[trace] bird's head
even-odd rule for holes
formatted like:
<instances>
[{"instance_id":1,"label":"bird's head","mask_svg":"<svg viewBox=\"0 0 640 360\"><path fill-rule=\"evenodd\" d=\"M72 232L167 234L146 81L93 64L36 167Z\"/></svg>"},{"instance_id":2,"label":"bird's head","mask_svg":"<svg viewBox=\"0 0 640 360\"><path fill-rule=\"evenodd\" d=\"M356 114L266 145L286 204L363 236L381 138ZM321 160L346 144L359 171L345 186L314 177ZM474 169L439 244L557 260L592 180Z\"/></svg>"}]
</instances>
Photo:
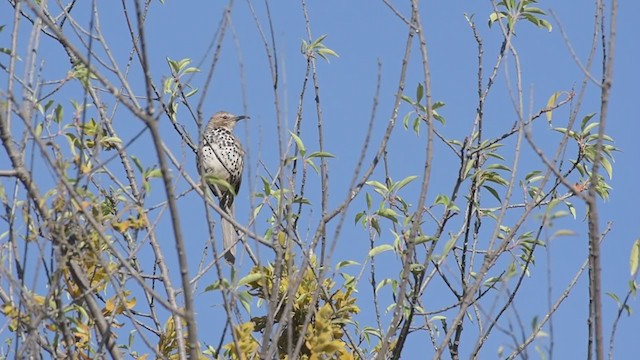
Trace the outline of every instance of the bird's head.
<instances>
[{"instance_id":1,"label":"bird's head","mask_svg":"<svg viewBox=\"0 0 640 360\"><path fill-rule=\"evenodd\" d=\"M238 116L224 111L219 111L211 117L207 126L207 129L212 128L221 127L225 128L232 131L238 121L244 119L248 119L250 116L242 115Z\"/></svg>"}]
</instances>

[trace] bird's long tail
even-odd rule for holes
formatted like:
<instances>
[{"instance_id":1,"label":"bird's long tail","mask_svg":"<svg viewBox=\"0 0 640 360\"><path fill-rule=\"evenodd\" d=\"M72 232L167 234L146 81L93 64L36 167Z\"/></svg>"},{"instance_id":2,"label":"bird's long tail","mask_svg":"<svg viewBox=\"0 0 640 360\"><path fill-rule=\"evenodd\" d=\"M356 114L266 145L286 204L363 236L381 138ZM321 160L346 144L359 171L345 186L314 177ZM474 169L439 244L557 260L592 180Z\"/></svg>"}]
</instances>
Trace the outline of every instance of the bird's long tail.
<instances>
[{"instance_id":1,"label":"bird's long tail","mask_svg":"<svg viewBox=\"0 0 640 360\"><path fill-rule=\"evenodd\" d=\"M224 251L224 258L228 263L233 264L235 260L236 248L237 237L237 233L235 227L228 221L221 217L221 224L223 241ZM234 205L232 204L228 207L223 209L232 217L234 217Z\"/></svg>"}]
</instances>

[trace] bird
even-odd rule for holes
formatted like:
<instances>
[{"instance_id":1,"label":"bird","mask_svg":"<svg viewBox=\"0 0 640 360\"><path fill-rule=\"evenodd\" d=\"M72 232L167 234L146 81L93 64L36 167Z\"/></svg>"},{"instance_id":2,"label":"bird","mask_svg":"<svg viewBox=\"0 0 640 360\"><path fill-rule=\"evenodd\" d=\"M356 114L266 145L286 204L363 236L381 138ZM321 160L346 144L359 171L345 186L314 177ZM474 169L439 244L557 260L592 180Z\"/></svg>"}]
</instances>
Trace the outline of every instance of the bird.
<instances>
[{"instance_id":1,"label":"bird","mask_svg":"<svg viewBox=\"0 0 640 360\"><path fill-rule=\"evenodd\" d=\"M219 111L212 116L205 128L199 145L197 166L200 174L209 178L206 182L213 194L218 198L220 208L230 216L234 217L234 198L238 193L241 185L245 154L242 145L233 132L234 128L238 121L249 118L249 116L243 115L238 116L225 111ZM221 215L221 225L225 260L232 265L235 261L237 234L235 227ZM229 186L223 183L216 182L215 179L224 180Z\"/></svg>"}]
</instances>

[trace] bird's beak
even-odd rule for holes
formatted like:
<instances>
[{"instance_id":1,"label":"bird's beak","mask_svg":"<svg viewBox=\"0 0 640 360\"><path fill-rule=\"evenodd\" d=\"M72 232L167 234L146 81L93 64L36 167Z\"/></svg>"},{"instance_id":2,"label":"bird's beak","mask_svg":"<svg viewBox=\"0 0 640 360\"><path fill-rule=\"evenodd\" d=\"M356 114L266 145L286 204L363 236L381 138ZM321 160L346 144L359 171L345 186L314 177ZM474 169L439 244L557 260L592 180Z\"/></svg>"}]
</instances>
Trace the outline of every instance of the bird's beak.
<instances>
[{"instance_id":1,"label":"bird's beak","mask_svg":"<svg viewBox=\"0 0 640 360\"><path fill-rule=\"evenodd\" d=\"M235 119L236 122L244 119L250 119L250 117L246 115L239 115L241 116L236 116Z\"/></svg>"}]
</instances>

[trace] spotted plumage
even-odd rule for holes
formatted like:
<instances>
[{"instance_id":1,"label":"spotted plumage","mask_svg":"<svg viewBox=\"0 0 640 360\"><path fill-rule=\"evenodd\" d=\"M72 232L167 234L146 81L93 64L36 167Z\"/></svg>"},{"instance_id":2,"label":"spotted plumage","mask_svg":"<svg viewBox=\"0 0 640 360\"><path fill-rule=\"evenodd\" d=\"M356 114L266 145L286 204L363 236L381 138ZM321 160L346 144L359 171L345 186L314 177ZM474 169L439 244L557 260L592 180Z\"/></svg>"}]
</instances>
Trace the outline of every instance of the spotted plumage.
<instances>
[{"instance_id":1,"label":"spotted plumage","mask_svg":"<svg viewBox=\"0 0 640 360\"><path fill-rule=\"evenodd\" d=\"M241 183L244 161L244 151L240 142L233 134L233 130L237 122L248 117L235 115L222 111L213 115L204 130L198 153L198 169L203 176L209 175L225 181L234 189L237 195ZM237 234L234 226L223 218L221 222L225 255L225 259L231 263L235 261L235 244L237 240ZM208 185L212 192L219 200L220 208L233 217L233 209L234 193L223 186L218 185L209 181Z\"/></svg>"}]
</instances>

